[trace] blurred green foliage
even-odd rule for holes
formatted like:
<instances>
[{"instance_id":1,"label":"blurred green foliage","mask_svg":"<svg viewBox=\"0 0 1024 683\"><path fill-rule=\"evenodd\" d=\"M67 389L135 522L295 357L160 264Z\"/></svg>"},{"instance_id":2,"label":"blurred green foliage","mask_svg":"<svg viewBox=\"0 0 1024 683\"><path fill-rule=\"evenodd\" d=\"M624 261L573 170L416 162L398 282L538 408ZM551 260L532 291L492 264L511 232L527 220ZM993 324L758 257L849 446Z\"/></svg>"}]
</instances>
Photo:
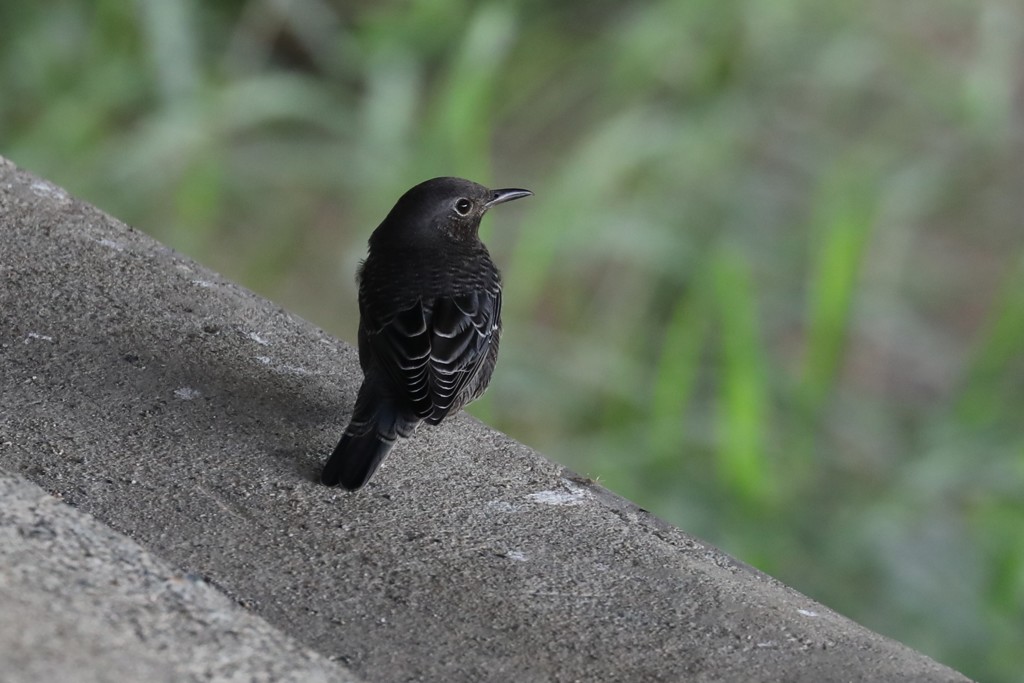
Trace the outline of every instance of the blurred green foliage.
<instances>
[{"instance_id":1,"label":"blurred green foliage","mask_svg":"<svg viewBox=\"0 0 1024 683\"><path fill-rule=\"evenodd\" d=\"M907 0L901 3L806 0L665 0L650 2L337 2L333 0L137 0L0 4L0 152L346 338L355 339L354 270L368 234L403 190L426 177L446 174L535 189L537 197L488 218L483 231L507 280L506 340L493 389L473 410L492 423L867 625L905 642L983 681L1020 681L1024 660L1024 10L1017 0Z\"/></svg>"}]
</instances>

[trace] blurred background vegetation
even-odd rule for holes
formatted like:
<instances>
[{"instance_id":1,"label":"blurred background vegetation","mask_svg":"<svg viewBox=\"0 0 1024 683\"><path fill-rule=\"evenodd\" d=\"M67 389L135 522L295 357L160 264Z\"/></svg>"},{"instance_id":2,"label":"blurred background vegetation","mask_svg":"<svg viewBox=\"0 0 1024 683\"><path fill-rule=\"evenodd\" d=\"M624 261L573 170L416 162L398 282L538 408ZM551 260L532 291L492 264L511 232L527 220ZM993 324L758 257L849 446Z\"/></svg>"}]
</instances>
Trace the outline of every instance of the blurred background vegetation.
<instances>
[{"instance_id":1,"label":"blurred background vegetation","mask_svg":"<svg viewBox=\"0 0 1024 683\"><path fill-rule=\"evenodd\" d=\"M837 0L665 0L649 2L341 2L337 0L98 0L0 4L0 152L348 340L356 339L354 272L369 233L404 189L429 176L455 174L488 184L532 187L537 196L489 216L483 232L506 278L506 338L492 390L472 411L503 430L867 625L984 681L1024 681L1024 139L1024 7L1016 0L915 0L848 3Z\"/></svg>"}]
</instances>

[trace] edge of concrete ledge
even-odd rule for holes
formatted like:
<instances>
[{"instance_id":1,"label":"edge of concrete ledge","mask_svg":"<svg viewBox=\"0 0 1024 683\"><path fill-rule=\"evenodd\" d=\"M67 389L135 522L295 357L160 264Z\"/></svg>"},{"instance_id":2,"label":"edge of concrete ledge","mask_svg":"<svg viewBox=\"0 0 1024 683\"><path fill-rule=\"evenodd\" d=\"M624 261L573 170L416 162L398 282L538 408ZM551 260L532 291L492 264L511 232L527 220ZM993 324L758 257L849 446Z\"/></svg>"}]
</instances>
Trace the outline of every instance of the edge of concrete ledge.
<instances>
[{"instance_id":1,"label":"edge of concrete ledge","mask_svg":"<svg viewBox=\"0 0 1024 683\"><path fill-rule=\"evenodd\" d=\"M182 573L122 535L56 499L26 479L0 470L0 661L5 683L52 681L236 681L356 682L356 676L303 646L238 605L197 576Z\"/></svg>"}]
</instances>

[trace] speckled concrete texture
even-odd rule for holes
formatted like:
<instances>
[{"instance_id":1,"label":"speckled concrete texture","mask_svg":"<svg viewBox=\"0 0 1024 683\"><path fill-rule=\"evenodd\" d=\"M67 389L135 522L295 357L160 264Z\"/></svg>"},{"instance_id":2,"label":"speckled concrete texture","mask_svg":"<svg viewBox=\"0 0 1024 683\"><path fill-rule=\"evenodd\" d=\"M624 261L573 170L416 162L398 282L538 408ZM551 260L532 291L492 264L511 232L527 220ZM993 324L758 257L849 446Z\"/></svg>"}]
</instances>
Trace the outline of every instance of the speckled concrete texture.
<instances>
[{"instance_id":1,"label":"speckled concrete texture","mask_svg":"<svg viewBox=\"0 0 1024 683\"><path fill-rule=\"evenodd\" d=\"M53 497L23 478L0 470L0 672L3 683L38 683L44 681L145 681L149 682L210 681L323 683L357 680L350 673L301 645L231 601L196 575L182 574L120 534Z\"/></svg>"},{"instance_id":2,"label":"speckled concrete texture","mask_svg":"<svg viewBox=\"0 0 1024 683\"><path fill-rule=\"evenodd\" d=\"M119 531L187 574L201 577L297 641L343 664L366 681L963 681L964 677L893 641L879 636L573 474L464 414L436 429L425 428L395 449L369 486L353 495L316 484L318 469L346 423L360 376L354 349L41 180L0 164L0 354L0 466L21 474Z\"/></svg>"}]
</instances>

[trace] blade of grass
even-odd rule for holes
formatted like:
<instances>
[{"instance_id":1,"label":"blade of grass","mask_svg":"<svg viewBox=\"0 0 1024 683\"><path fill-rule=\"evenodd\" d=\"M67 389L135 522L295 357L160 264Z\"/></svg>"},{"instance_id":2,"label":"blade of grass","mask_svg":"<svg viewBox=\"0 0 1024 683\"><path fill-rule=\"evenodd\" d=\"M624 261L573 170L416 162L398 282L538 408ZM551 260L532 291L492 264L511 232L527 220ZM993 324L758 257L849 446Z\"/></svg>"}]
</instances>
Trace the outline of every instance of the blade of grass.
<instances>
[{"instance_id":1,"label":"blade of grass","mask_svg":"<svg viewBox=\"0 0 1024 683\"><path fill-rule=\"evenodd\" d=\"M1003 391L999 391L1003 378L1015 375L1008 370L1015 363L1020 364L1021 352L1024 347L1024 253L1006 277L999 296L993 307L993 315L982 333L968 371L963 389L957 402L956 413L959 419L973 425L990 423L1012 411L1015 419L1019 419L1015 402L1007 403Z\"/></svg>"},{"instance_id":2,"label":"blade of grass","mask_svg":"<svg viewBox=\"0 0 1024 683\"><path fill-rule=\"evenodd\" d=\"M746 261L737 251L726 248L716 257L712 271L720 330L721 352L719 370L717 463L721 482L728 491L745 503L757 505L772 499L776 488L765 455L769 392L767 386L757 325L757 304L749 267Z\"/></svg>"},{"instance_id":3,"label":"blade of grass","mask_svg":"<svg viewBox=\"0 0 1024 683\"><path fill-rule=\"evenodd\" d=\"M513 10L507 5L494 3L481 6L472 16L458 55L451 66L443 89L438 93L433 114L425 132L425 154L418 156L430 166L419 170L424 177L445 173L458 174L488 182L492 114L499 74L516 36L517 24Z\"/></svg>"},{"instance_id":4,"label":"blade of grass","mask_svg":"<svg viewBox=\"0 0 1024 683\"><path fill-rule=\"evenodd\" d=\"M664 336L661 355L655 369L655 377L651 395L649 438L651 456L655 461L664 463L673 462L682 457L686 442L684 414L694 394L702 349L709 327L707 294L699 287L703 280L696 277L697 287L687 296L681 297L674 310Z\"/></svg>"},{"instance_id":5,"label":"blade of grass","mask_svg":"<svg viewBox=\"0 0 1024 683\"><path fill-rule=\"evenodd\" d=\"M202 81L199 65L199 57L194 38L196 34L194 12L196 6L183 0L137 0L140 19L140 27L148 39L151 60L159 90L165 104L173 105L186 99L197 91Z\"/></svg>"},{"instance_id":6,"label":"blade of grass","mask_svg":"<svg viewBox=\"0 0 1024 683\"><path fill-rule=\"evenodd\" d=\"M808 286L807 338L802 380L802 393L805 407L814 416L835 385L849 330L852 306L858 277L877 213L877 197L867 174L858 169L842 165L819 187L812 215L812 229L817 235L817 248L811 255L812 272Z\"/></svg>"}]
</instances>

